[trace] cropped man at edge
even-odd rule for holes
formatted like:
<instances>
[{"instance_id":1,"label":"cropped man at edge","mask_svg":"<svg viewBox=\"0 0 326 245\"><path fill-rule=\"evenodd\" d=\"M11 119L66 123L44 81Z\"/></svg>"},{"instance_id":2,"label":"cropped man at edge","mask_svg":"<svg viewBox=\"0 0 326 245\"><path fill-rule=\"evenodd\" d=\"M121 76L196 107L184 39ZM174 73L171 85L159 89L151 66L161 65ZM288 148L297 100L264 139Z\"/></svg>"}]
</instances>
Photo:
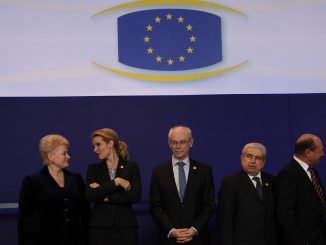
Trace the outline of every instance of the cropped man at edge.
<instances>
[{"instance_id":1,"label":"cropped man at edge","mask_svg":"<svg viewBox=\"0 0 326 245\"><path fill-rule=\"evenodd\" d=\"M303 134L296 141L294 149L294 155L287 165L285 165L277 175L277 205L276 207L278 220L280 224L281 232L281 245L326 245L326 216L325 195L323 186L317 170L315 167L324 155L324 151L322 141L318 136L311 134Z\"/></svg>"}]
</instances>

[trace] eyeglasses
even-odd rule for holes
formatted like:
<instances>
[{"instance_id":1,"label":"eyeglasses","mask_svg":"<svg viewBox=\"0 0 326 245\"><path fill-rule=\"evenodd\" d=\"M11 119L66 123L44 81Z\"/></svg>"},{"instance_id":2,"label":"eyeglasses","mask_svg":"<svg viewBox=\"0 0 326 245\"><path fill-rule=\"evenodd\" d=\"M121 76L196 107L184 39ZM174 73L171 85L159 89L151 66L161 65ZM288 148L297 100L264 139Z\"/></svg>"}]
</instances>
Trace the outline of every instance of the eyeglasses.
<instances>
[{"instance_id":1,"label":"eyeglasses","mask_svg":"<svg viewBox=\"0 0 326 245\"><path fill-rule=\"evenodd\" d=\"M169 143L174 147L179 146L177 145L184 146L190 142L190 140L185 140L177 141L169 140Z\"/></svg>"},{"instance_id":2,"label":"eyeglasses","mask_svg":"<svg viewBox=\"0 0 326 245\"><path fill-rule=\"evenodd\" d=\"M261 161L265 159L261 156L255 156L251 154L246 154L243 156L249 160L254 160Z\"/></svg>"}]
</instances>

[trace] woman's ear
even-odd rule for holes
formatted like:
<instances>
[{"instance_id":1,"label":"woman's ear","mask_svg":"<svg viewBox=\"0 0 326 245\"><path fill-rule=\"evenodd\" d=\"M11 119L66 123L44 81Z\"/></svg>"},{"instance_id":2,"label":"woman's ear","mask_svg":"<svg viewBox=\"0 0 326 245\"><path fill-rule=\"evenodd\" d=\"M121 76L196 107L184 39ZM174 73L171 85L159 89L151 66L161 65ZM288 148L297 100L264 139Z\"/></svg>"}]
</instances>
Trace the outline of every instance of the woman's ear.
<instances>
[{"instance_id":1,"label":"woman's ear","mask_svg":"<svg viewBox=\"0 0 326 245\"><path fill-rule=\"evenodd\" d=\"M114 144L113 140L110 140L110 142L108 144L110 148L113 148L114 146Z\"/></svg>"}]
</instances>

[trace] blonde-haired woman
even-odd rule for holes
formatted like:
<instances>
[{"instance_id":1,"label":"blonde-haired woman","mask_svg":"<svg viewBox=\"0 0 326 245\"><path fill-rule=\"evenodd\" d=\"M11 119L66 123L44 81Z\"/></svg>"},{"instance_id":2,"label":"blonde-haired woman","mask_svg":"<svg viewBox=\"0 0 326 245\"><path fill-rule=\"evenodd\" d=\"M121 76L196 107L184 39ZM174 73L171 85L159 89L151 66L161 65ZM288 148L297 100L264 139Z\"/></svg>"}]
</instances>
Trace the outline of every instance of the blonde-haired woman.
<instances>
[{"instance_id":1,"label":"blonde-haired woman","mask_svg":"<svg viewBox=\"0 0 326 245\"><path fill-rule=\"evenodd\" d=\"M138 237L137 233L138 223L132 207L133 203L140 201L141 197L141 182L139 170L137 164L128 160L128 154L127 145L119 139L117 134L114 130L107 128L96 130L91 136L92 142L95 152L100 160L100 162L93 164L88 167L86 185L86 196L88 200L95 203L92 213L90 224L89 245L138 245Z\"/></svg>"},{"instance_id":2,"label":"blonde-haired woman","mask_svg":"<svg viewBox=\"0 0 326 245\"><path fill-rule=\"evenodd\" d=\"M69 166L70 157L68 153L69 143L67 139L60 135L55 134L51 134L43 137L40 141L39 146L39 150L43 164L43 168L34 174L25 177L22 184L19 200L18 235L18 245L78 245L87 244L87 230L90 212L89 204L84 195L85 185L81 175L70 172L65 169Z\"/></svg>"}]
</instances>

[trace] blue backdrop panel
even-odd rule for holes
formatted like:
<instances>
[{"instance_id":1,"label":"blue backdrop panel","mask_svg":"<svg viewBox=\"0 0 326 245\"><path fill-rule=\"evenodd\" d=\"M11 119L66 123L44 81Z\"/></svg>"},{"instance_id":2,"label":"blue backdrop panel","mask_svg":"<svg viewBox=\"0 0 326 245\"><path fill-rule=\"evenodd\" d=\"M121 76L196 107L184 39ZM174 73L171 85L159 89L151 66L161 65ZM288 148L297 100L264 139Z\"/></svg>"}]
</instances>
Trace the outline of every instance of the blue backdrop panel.
<instances>
[{"instance_id":1,"label":"blue backdrop panel","mask_svg":"<svg viewBox=\"0 0 326 245\"><path fill-rule=\"evenodd\" d=\"M195 141L191 154L193 158L209 163L213 166L216 188L218 190L222 176L240 169L240 156L243 145L256 140L266 145L268 152L266 170L275 174L292 156L294 142L299 135L306 132L314 133L326 140L326 110L321 109L326 102L326 94L306 94L304 95L236 95L182 96L136 96L33 98L0 98L1 119L0 124L1 145L0 150L1 161L0 168L0 203L13 203L17 202L21 181L24 176L39 169L41 165L37 149L39 138L50 133L59 133L67 137L71 143L70 153L71 161L70 170L78 172L85 176L87 165L97 161L91 145L89 136L94 130L105 127L110 127L116 130L129 147L131 159L139 163L143 184L143 203L137 206L137 212L140 223L141 239L147 240L156 237L146 229L154 229L147 207L149 184L152 167L170 158L170 153L167 143L167 134L170 127L176 124L184 124L192 127ZM0 215L0 225L2 229L0 240L12 241L15 245L15 214L2 211ZM326 167L323 160L318 167L326 184ZM6 229L4 223L10 224Z\"/></svg>"}]
</instances>

